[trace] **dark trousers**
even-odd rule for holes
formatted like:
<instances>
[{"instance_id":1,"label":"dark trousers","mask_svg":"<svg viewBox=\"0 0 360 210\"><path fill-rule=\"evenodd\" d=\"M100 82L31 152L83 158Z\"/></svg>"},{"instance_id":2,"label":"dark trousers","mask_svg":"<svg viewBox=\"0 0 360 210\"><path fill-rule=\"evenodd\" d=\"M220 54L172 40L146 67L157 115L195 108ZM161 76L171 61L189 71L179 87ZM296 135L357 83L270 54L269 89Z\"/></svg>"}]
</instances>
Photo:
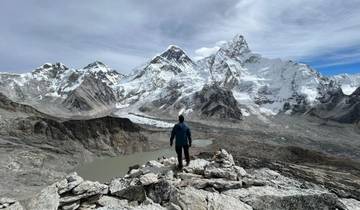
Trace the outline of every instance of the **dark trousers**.
<instances>
[{"instance_id":1,"label":"dark trousers","mask_svg":"<svg viewBox=\"0 0 360 210\"><path fill-rule=\"evenodd\" d=\"M178 163L179 167L182 167L182 150L184 150L184 152L185 158L187 163L190 163L189 148L189 146L188 145L185 145L181 146L175 146L176 151L178 158Z\"/></svg>"}]
</instances>

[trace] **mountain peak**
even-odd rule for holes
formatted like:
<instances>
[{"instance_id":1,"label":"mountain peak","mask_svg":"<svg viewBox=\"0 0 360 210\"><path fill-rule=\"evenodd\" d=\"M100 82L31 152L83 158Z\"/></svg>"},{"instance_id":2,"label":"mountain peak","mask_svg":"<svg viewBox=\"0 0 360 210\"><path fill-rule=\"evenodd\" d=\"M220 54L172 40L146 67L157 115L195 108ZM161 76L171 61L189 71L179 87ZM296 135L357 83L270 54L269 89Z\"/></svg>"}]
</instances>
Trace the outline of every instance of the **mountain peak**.
<instances>
[{"instance_id":1,"label":"mountain peak","mask_svg":"<svg viewBox=\"0 0 360 210\"><path fill-rule=\"evenodd\" d=\"M39 69L50 69L52 68L57 69L61 69L66 70L69 68L67 67L63 64L59 62L55 62L57 63L52 64L54 63L45 63L41 66L36 69L36 70Z\"/></svg>"},{"instance_id":2,"label":"mountain peak","mask_svg":"<svg viewBox=\"0 0 360 210\"><path fill-rule=\"evenodd\" d=\"M161 57L167 60L171 61L175 61L181 63L179 64L189 63L193 63L193 62L186 54L181 48L175 45L170 45L167 49L167 50L163 52L160 56Z\"/></svg>"},{"instance_id":3,"label":"mountain peak","mask_svg":"<svg viewBox=\"0 0 360 210\"><path fill-rule=\"evenodd\" d=\"M54 64L50 63L46 63L36 69L32 72L33 74L46 76L51 78L55 78L58 75L64 72L69 69L68 67L63 64L59 62L58 62Z\"/></svg>"},{"instance_id":4,"label":"mountain peak","mask_svg":"<svg viewBox=\"0 0 360 210\"><path fill-rule=\"evenodd\" d=\"M241 55L245 53L249 53L250 51L247 42L244 37L243 35L237 34L233 39L222 46L221 49L227 53L230 57L235 57Z\"/></svg>"},{"instance_id":5,"label":"mountain peak","mask_svg":"<svg viewBox=\"0 0 360 210\"><path fill-rule=\"evenodd\" d=\"M105 67L105 68L107 67L103 62L99 61L94 61L96 62L93 62L84 67L84 69L90 69L94 68Z\"/></svg>"}]
</instances>

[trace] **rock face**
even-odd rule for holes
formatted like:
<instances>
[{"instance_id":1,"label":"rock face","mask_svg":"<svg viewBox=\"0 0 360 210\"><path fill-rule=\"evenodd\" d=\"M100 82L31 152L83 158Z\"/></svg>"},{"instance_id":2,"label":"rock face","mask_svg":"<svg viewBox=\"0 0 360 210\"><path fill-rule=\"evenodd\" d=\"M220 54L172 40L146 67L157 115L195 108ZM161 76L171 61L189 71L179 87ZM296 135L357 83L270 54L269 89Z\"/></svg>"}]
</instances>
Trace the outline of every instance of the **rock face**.
<instances>
[{"instance_id":1,"label":"rock face","mask_svg":"<svg viewBox=\"0 0 360 210\"><path fill-rule=\"evenodd\" d=\"M63 102L64 106L73 111L86 111L104 109L108 109L113 106L115 106L116 100L116 95L110 87L106 83L99 79L94 76L95 75L89 74L91 75L87 75L83 82L78 87L68 94L67 98Z\"/></svg>"},{"instance_id":2,"label":"rock face","mask_svg":"<svg viewBox=\"0 0 360 210\"><path fill-rule=\"evenodd\" d=\"M140 127L132 123L129 119L123 118L116 118L107 116L107 117L98 118L86 120L72 120L61 122L45 118L41 118L34 120L33 133L39 135L43 135L50 139L70 140L74 140L81 143L87 149L96 153L106 152L107 151L111 154L125 154L128 148L137 148L141 151L147 145L147 141L146 137L139 133L142 129Z\"/></svg>"},{"instance_id":3,"label":"rock face","mask_svg":"<svg viewBox=\"0 0 360 210\"><path fill-rule=\"evenodd\" d=\"M238 104L231 91L225 90L221 88L217 85L214 84L210 86L204 86L202 90L194 94L193 99L195 105L193 109L197 111L202 115L208 117L214 117L222 119L236 119L241 120L242 114L239 108Z\"/></svg>"},{"instance_id":4,"label":"rock face","mask_svg":"<svg viewBox=\"0 0 360 210\"><path fill-rule=\"evenodd\" d=\"M308 114L314 115L323 119L332 120L343 123L356 123L360 121L360 86L350 95L345 95L341 89L339 89L329 92L327 96L322 99L322 103L316 106L309 110Z\"/></svg>"},{"instance_id":5,"label":"rock face","mask_svg":"<svg viewBox=\"0 0 360 210\"><path fill-rule=\"evenodd\" d=\"M6 96L4 94L0 93L0 108L8 111L17 112L22 112L39 116L45 116L45 115L34 108L28 105L21 104L13 101Z\"/></svg>"},{"instance_id":6,"label":"rock face","mask_svg":"<svg viewBox=\"0 0 360 210\"><path fill-rule=\"evenodd\" d=\"M344 94L349 95L351 95L359 86L360 88L360 75L359 73L357 74L342 74L336 75L330 78L332 79L338 83L341 87L342 90Z\"/></svg>"},{"instance_id":7,"label":"rock face","mask_svg":"<svg viewBox=\"0 0 360 210\"><path fill-rule=\"evenodd\" d=\"M283 176L276 172L265 168L261 169L246 171L239 166L235 165L232 156L224 150L220 150L210 160L197 159L182 171L176 171L176 160L172 158L164 158L157 161L151 161L121 178L115 178L108 184L101 184L97 182L85 181L75 173L70 174L62 180L46 188L28 202L27 207L31 209L117 209L198 209L230 209L249 210L258 209L262 210L271 209L295 209L302 210L337 209L341 210L354 209L359 202L353 199L341 199L321 186L297 181ZM17 201L9 200L12 206ZM216 173L206 172L216 169Z\"/></svg>"}]
</instances>

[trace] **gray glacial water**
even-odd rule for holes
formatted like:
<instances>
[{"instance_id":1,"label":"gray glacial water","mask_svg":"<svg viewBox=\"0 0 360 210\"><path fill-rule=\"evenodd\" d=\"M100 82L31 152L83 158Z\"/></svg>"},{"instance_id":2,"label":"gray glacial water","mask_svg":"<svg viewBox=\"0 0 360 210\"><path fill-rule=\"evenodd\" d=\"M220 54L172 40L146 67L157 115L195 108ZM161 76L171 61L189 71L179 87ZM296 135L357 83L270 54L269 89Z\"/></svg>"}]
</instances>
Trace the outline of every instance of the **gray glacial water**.
<instances>
[{"instance_id":1,"label":"gray glacial water","mask_svg":"<svg viewBox=\"0 0 360 210\"><path fill-rule=\"evenodd\" d=\"M176 157L176 155L174 147L170 148L169 148L146 152L140 152L128 155L126 155L101 159L97 159L92 162L83 165L76 170L79 175L85 179L94 181L105 182L110 181L112 178L124 176L128 171L129 167L137 164L141 165L145 163L150 160L156 160L160 157L169 157L173 156ZM193 147L204 147L208 146L212 144L212 140L196 139L198 140L193 140Z\"/></svg>"}]
</instances>

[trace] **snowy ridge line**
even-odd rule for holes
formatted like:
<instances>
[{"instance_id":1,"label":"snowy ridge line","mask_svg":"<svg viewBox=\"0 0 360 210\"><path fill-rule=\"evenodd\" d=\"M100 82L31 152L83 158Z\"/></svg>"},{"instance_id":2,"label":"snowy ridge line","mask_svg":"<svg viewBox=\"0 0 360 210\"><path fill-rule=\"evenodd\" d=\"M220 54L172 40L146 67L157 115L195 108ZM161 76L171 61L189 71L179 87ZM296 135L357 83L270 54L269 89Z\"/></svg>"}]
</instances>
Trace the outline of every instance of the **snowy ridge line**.
<instances>
[{"instance_id":1,"label":"snowy ridge line","mask_svg":"<svg viewBox=\"0 0 360 210\"><path fill-rule=\"evenodd\" d=\"M71 69L60 63L46 63L30 73L22 74L0 74L0 90L16 101L24 101L29 103L38 104L44 100L44 104L54 101L59 105L72 96L70 105L66 103L67 109L81 111L85 108L89 109L88 104L78 104L85 98L90 101L96 99L98 104L108 105L108 101L100 101L106 99L115 102L118 109L133 108L139 109L135 112L162 112L174 115L181 113L188 115L209 115L209 113L203 113L203 108L195 96L212 98L208 95L202 96L198 95L205 86L216 85L221 89L230 91L242 110L244 116L255 115L264 117L274 115L283 112L290 114L294 111L302 110L306 107L316 106L330 89L342 88L344 93L351 93L360 83L360 76L340 75L328 78L322 75L308 65L279 59L268 59L251 51L244 37L237 34L233 39L223 44L211 55L195 62L179 47L175 45L171 45L163 52L155 56L149 61L126 76L115 71L100 61L96 61L81 69ZM90 84L98 86L93 88L94 92L90 91L91 87L81 88L89 78L93 79ZM227 99L223 99L218 105L223 111L231 108L224 104ZM111 99L103 96L111 92ZM76 98L80 93L81 98ZM84 97L81 94L89 94ZM79 107L67 107L75 105Z\"/></svg>"}]
</instances>

